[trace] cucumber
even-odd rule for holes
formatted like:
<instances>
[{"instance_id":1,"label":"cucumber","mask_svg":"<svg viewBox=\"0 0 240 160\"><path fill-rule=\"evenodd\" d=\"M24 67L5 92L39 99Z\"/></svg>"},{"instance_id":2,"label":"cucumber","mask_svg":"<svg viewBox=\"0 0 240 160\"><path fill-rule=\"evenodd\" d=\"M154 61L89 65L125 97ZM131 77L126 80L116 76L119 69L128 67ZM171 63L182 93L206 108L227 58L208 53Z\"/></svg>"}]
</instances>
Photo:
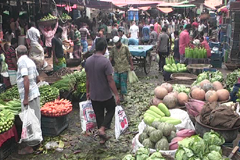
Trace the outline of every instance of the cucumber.
<instances>
[{"instance_id":1,"label":"cucumber","mask_svg":"<svg viewBox=\"0 0 240 160\"><path fill-rule=\"evenodd\" d=\"M165 104L161 103L160 104L159 102L158 107L167 117L170 117L170 113L168 109Z\"/></svg>"},{"instance_id":2,"label":"cucumber","mask_svg":"<svg viewBox=\"0 0 240 160\"><path fill-rule=\"evenodd\" d=\"M147 110L146 113L148 113L154 117L159 118L163 117L153 111L151 110Z\"/></svg>"},{"instance_id":3,"label":"cucumber","mask_svg":"<svg viewBox=\"0 0 240 160\"><path fill-rule=\"evenodd\" d=\"M170 117L163 117L162 116L161 121L164 122L171 120L178 120L178 119Z\"/></svg>"},{"instance_id":4,"label":"cucumber","mask_svg":"<svg viewBox=\"0 0 240 160\"><path fill-rule=\"evenodd\" d=\"M162 116L166 116L165 115L160 109L155 106L150 106L150 110L154 112L162 117Z\"/></svg>"},{"instance_id":5,"label":"cucumber","mask_svg":"<svg viewBox=\"0 0 240 160\"><path fill-rule=\"evenodd\" d=\"M173 119L171 120L167 120L166 123L173 124L173 125L177 125L181 123L181 120L177 119Z\"/></svg>"}]
</instances>

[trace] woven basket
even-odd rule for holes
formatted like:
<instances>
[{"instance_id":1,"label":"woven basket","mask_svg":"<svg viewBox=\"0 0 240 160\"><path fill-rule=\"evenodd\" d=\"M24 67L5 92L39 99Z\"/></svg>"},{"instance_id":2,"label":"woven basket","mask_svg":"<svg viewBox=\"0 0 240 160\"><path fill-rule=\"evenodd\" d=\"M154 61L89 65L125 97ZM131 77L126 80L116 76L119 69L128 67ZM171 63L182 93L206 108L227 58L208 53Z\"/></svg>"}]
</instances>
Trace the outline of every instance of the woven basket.
<instances>
[{"instance_id":1,"label":"woven basket","mask_svg":"<svg viewBox=\"0 0 240 160\"><path fill-rule=\"evenodd\" d=\"M225 67L226 66L228 70L234 70L238 68L240 68L240 64L229 63L225 63Z\"/></svg>"},{"instance_id":2,"label":"woven basket","mask_svg":"<svg viewBox=\"0 0 240 160\"><path fill-rule=\"evenodd\" d=\"M174 73L172 74L171 75L171 79L176 80L196 80L197 78L197 76L193 74L187 73Z\"/></svg>"},{"instance_id":3,"label":"woven basket","mask_svg":"<svg viewBox=\"0 0 240 160\"><path fill-rule=\"evenodd\" d=\"M203 72L205 68L211 68L212 66L208 64L189 64L187 67L188 71L193 74L198 75Z\"/></svg>"},{"instance_id":4,"label":"woven basket","mask_svg":"<svg viewBox=\"0 0 240 160\"><path fill-rule=\"evenodd\" d=\"M227 147L223 146L222 147L222 151L224 156L228 157L231 153L232 152L232 148ZM231 159L232 160L240 160L240 153L238 152L236 152Z\"/></svg>"}]
</instances>

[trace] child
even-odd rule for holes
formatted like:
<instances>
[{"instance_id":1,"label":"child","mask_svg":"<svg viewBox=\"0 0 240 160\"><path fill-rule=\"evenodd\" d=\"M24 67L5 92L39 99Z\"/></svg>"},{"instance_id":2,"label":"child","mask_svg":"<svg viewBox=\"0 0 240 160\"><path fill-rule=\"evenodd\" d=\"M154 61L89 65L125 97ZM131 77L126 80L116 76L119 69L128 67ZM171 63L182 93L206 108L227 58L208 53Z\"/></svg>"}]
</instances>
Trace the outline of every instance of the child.
<instances>
[{"instance_id":1,"label":"child","mask_svg":"<svg viewBox=\"0 0 240 160\"><path fill-rule=\"evenodd\" d=\"M175 37L174 44L174 49L173 50L174 54L174 58L177 63L180 61L179 46L179 32L178 31L174 31L174 39Z\"/></svg>"}]
</instances>

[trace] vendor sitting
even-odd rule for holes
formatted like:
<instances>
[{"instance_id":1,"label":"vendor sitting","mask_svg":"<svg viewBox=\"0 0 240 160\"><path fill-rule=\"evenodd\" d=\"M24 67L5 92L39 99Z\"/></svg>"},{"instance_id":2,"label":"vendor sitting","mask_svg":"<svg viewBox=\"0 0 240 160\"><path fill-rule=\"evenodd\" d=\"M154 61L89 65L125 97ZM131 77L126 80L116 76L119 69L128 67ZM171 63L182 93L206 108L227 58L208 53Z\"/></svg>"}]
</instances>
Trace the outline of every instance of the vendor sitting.
<instances>
[{"instance_id":1,"label":"vendor sitting","mask_svg":"<svg viewBox=\"0 0 240 160\"><path fill-rule=\"evenodd\" d=\"M229 101L233 101L235 104L237 99L238 99L237 94L239 92L240 86L240 76L238 77L238 81L233 87L233 89L231 93L230 94L231 100Z\"/></svg>"}]
</instances>

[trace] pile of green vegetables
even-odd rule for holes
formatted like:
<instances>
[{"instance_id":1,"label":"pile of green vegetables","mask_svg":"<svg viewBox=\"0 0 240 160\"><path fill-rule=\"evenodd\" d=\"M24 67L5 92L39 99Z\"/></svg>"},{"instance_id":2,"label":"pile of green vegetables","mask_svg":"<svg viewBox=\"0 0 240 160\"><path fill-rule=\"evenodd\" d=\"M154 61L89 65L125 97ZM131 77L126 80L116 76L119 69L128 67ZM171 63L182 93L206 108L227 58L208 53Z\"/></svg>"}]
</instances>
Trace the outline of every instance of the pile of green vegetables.
<instances>
[{"instance_id":1,"label":"pile of green vegetables","mask_svg":"<svg viewBox=\"0 0 240 160\"><path fill-rule=\"evenodd\" d=\"M188 88L184 85L177 84L173 85L173 91L175 91L179 93L184 92L187 94L191 93L190 92L190 88Z\"/></svg>"},{"instance_id":2,"label":"pile of green vegetables","mask_svg":"<svg viewBox=\"0 0 240 160\"><path fill-rule=\"evenodd\" d=\"M75 71L74 73L63 76L62 79L54 83L52 86L55 87L61 91L74 91L73 94L76 95L82 93L86 93L86 73L84 69L81 71Z\"/></svg>"},{"instance_id":3,"label":"pile of green vegetables","mask_svg":"<svg viewBox=\"0 0 240 160\"><path fill-rule=\"evenodd\" d=\"M207 52L205 48L200 48L194 47L196 48L191 48L187 47L186 49L185 47L185 57L187 58L191 58L198 59L207 58Z\"/></svg>"},{"instance_id":4,"label":"pile of green vegetables","mask_svg":"<svg viewBox=\"0 0 240 160\"><path fill-rule=\"evenodd\" d=\"M224 80L224 78L222 72L221 73L218 69L216 72L209 72L211 71L204 72L198 75L198 77L196 81L194 81L193 85L192 83L193 87L195 85L199 85L202 81L206 79L210 81L211 82L220 81L218 82L223 82Z\"/></svg>"},{"instance_id":5,"label":"pile of green vegetables","mask_svg":"<svg viewBox=\"0 0 240 160\"><path fill-rule=\"evenodd\" d=\"M173 56L170 56L165 59L166 65L164 65L164 71L169 72L177 73L180 72L185 72L187 69L185 65L186 64L182 64L178 63L176 64L174 59Z\"/></svg>"},{"instance_id":6,"label":"pile of green vegetables","mask_svg":"<svg viewBox=\"0 0 240 160\"><path fill-rule=\"evenodd\" d=\"M1 111L0 112L0 133L2 133L9 130L11 127L12 129L12 127L14 123L13 120L14 122L14 117L13 113L12 113L8 110L3 110Z\"/></svg>"},{"instance_id":7,"label":"pile of green vegetables","mask_svg":"<svg viewBox=\"0 0 240 160\"><path fill-rule=\"evenodd\" d=\"M59 89L58 89L55 87L48 85L44 85L40 87L39 86L40 98L40 104L41 108L45 103L52 101L53 101L59 97Z\"/></svg>"},{"instance_id":8,"label":"pile of green vegetables","mask_svg":"<svg viewBox=\"0 0 240 160\"><path fill-rule=\"evenodd\" d=\"M186 138L181 141L178 142L179 147L175 155L175 159L178 160L224 160L228 159L223 158L221 146L222 145L226 142L225 141L223 137L217 133L213 131L209 132L206 132L203 136L203 138L202 138L197 135L191 136L193 137Z\"/></svg>"},{"instance_id":9,"label":"pile of green vegetables","mask_svg":"<svg viewBox=\"0 0 240 160\"><path fill-rule=\"evenodd\" d=\"M71 20L72 19L68 14L64 13L63 13L61 17L63 20Z\"/></svg>"},{"instance_id":10,"label":"pile of green vegetables","mask_svg":"<svg viewBox=\"0 0 240 160\"><path fill-rule=\"evenodd\" d=\"M122 160L166 160L162 155L160 152L155 152L150 155L150 150L145 148L139 148L137 151L135 156L134 156L130 154L126 155Z\"/></svg>"},{"instance_id":11,"label":"pile of green vegetables","mask_svg":"<svg viewBox=\"0 0 240 160\"><path fill-rule=\"evenodd\" d=\"M172 139L176 137L176 129L174 125L172 124L167 123L163 122L154 121L151 126L147 125L143 132L139 136L139 141L144 147L152 149L161 150L169 150L169 143L170 143Z\"/></svg>"},{"instance_id":12,"label":"pile of green vegetables","mask_svg":"<svg viewBox=\"0 0 240 160\"><path fill-rule=\"evenodd\" d=\"M227 75L226 82L225 80L228 91L230 91L231 92L233 88L233 87L237 82L239 76L240 78L240 69L237 69L232 72L228 74Z\"/></svg>"},{"instance_id":13,"label":"pile of green vegetables","mask_svg":"<svg viewBox=\"0 0 240 160\"><path fill-rule=\"evenodd\" d=\"M14 114L14 115L18 115L21 111L21 103L20 99L15 99L7 102L1 101L0 104L0 110L6 110Z\"/></svg>"},{"instance_id":14,"label":"pile of green vegetables","mask_svg":"<svg viewBox=\"0 0 240 160\"><path fill-rule=\"evenodd\" d=\"M8 89L4 92L0 94L0 99L4 101L7 101L15 99L19 99L20 98L17 86L16 85L12 87L13 88Z\"/></svg>"}]
</instances>

